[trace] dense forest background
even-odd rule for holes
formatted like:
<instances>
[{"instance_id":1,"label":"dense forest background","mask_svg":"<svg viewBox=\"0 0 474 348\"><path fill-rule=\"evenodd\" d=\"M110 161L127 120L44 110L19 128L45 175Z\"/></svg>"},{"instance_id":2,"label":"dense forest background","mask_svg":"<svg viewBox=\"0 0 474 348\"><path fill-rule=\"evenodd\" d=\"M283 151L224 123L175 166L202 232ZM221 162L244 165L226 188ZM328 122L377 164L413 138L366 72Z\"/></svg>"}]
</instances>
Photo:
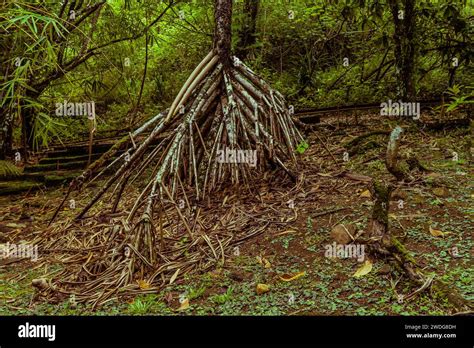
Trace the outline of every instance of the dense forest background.
<instances>
[{"instance_id":1,"label":"dense forest background","mask_svg":"<svg viewBox=\"0 0 474 348\"><path fill-rule=\"evenodd\" d=\"M32 150L53 141L87 137L89 126L87 118L57 116L55 103L95 101L98 134L111 129L121 130L130 129L169 106L186 78L212 46L213 22L213 1L88 0L39 1L3 0L1 7L0 21L1 49L0 63L1 127L1 158L12 154L12 148L27 144ZM386 1L311 1L235 0L233 15L233 51L285 96L296 109L376 103L386 99L438 100L443 97L456 103L466 102L472 94L472 32L473 6L470 1L451 0L439 1L390 0Z\"/></svg>"},{"instance_id":2,"label":"dense forest background","mask_svg":"<svg viewBox=\"0 0 474 348\"><path fill-rule=\"evenodd\" d=\"M396 0L292 1L248 0L179 1L175 0L2 0L0 12L0 296L6 300L0 314L91 314L304 315L472 314L474 294L472 277L474 173L473 70L473 30L474 8L472 1ZM404 103L392 108L391 101Z\"/></svg>"}]
</instances>

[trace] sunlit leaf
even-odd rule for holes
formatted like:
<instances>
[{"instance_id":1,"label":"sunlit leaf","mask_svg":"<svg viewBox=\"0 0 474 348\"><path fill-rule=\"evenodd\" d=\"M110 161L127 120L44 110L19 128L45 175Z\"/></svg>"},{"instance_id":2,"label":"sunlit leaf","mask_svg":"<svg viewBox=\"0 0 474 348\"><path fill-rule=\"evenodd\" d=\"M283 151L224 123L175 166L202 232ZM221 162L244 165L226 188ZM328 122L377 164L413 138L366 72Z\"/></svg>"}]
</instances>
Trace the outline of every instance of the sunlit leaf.
<instances>
[{"instance_id":1,"label":"sunlit leaf","mask_svg":"<svg viewBox=\"0 0 474 348\"><path fill-rule=\"evenodd\" d=\"M362 266L360 266L354 274L353 277L358 278L359 278L371 272L373 266L371 261L370 260L366 260Z\"/></svg>"},{"instance_id":2,"label":"sunlit leaf","mask_svg":"<svg viewBox=\"0 0 474 348\"><path fill-rule=\"evenodd\" d=\"M293 274L284 274L280 276L280 278L282 281L289 282L297 279L304 276L307 273L304 271Z\"/></svg>"}]
</instances>

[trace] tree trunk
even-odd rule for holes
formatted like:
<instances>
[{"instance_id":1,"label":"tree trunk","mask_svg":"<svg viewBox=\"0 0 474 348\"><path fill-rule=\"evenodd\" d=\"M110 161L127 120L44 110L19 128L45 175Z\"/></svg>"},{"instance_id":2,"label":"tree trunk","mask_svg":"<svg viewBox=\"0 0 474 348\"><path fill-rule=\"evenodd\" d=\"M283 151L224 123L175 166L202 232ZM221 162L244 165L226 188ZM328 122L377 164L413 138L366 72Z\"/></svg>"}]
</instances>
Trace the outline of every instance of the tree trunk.
<instances>
[{"instance_id":1,"label":"tree trunk","mask_svg":"<svg viewBox=\"0 0 474 348\"><path fill-rule=\"evenodd\" d=\"M0 93L0 98L2 105L0 108L0 160L4 160L11 152L12 148L12 134L14 115L11 109L11 99L6 100L6 92L3 88ZM13 47L11 36L6 36L0 45L0 50L2 50L2 54L0 56L0 78L2 82L8 81L11 73L10 69L12 65L8 62L11 60Z\"/></svg>"},{"instance_id":2,"label":"tree trunk","mask_svg":"<svg viewBox=\"0 0 474 348\"><path fill-rule=\"evenodd\" d=\"M416 49L414 37L415 29L415 4L414 0L403 0L404 5L403 10L399 5L398 0L390 0L389 4L394 23L394 32L393 39L395 44L394 53L396 64L398 78L400 82L397 95L405 101L414 101L416 96L415 83L415 63Z\"/></svg>"},{"instance_id":3,"label":"tree trunk","mask_svg":"<svg viewBox=\"0 0 474 348\"><path fill-rule=\"evenodd\" d=\"M24 150L26 155L27 148L33 150L34 146L34 142L35 136L34 132L35 114L35 110L32 108L23 106L21 107L22 119L22 135L23 139L22 139ZM31 100L37 100L42 92L34 92L26 91L25 97Z\"/></svg>"},{"instance_id":4,"label":"tree trunk","mask_svg":"<svg viewBox=\"0 0 474 348\"><path fill-rule=\"evenodd\" d=\"M4 107L0 109L1 116L3 115L0 125L0 160L4 160L7 156L11 154L13 142L12 141L13 116L13 115L8 108Z\"/></svg>"},{"instance_id":5,"label":"tree trunk","mask_svg":"<svg viewBox=\"0 0 474 348\"><path fill-rule=\"evenodd\" d=\"M215 0L215 22L214 45L214 49L219 58L219 61L223 64L224 68L229 68L231 65L231 45L232 35L231 31L232 15L232 0Z\"/></svg>"},{"instance_id":6,"label":"tree trunk","mask_svg":"<svg viewBox=\"0 0 474 348\"><path fill-rule=\"evenodd\" d=\"M406 38L404 48L404 61L402 74L403 78L404 92L404 98L409 101L414 101L416 92L415 89L415 54L416 44L414 39L415 29L415 0L405 0L405 15L404 30L406 34Z\"/></svg>"},{"instance_id":7,"label":"tree trunk","mask_svg":"<svg viewBox=\"0 0 474 348\"><path fill-rule=\"evenodd\" d=\"M449 70L449 75L448 88L450 88L454 86L455 82L455 76L458 66L454 66L456 67L450 67Z\"/></svg>"},{"instance_id":8,"label":"tree trunk","mask_svg":"<svg viewBox=\"0 0 474 348\"><path fill-rule=\"evenodd\" d=\"M257 20L259 5L259 0L245 0L244 7L244 15L242 29L239 34L239 42L236 54L241 60L245 60L247 58L250 51L250 47L256 43L256 36Z\"/></svg>"}]
</instances>

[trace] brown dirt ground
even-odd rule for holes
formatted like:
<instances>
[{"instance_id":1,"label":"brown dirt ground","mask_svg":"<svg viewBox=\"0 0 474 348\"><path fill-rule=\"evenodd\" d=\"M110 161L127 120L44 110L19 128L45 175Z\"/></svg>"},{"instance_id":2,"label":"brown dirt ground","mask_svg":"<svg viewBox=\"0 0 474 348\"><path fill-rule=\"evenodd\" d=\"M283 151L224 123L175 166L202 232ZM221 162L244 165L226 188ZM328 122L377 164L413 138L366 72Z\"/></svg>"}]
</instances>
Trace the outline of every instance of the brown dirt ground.
<instances>
[{"instance_id":1,"label":"brown dirt ground","mask_svg":"<svg viewBox=\"0 0 474 348\"><path fill-rule=\"evenodd\" d=\"M372 200L360 194L368 189L367 183L342 176L345 171L396 183L383 165L388 136L378 135L363 142L359 152L344 162L344 144L356 136L375 129L391 129L401 121L385 119L380 122L378 115L359 115L359 124L354 124L352 117L328 121L336 127L330 130L324 128L307 134L310 147L300 156L299 181L297 187L280 173L270 172L249 189L228 187L213 195L203 207L203 214L209 214L216 221L222 217L222 228L241 231L251 230L253 225L268 223L263 233L239 246L238 255L230 252L224 264L218 264L211 270L190 274L150 295L128 296L94 312L110 314L185 314L212 315L216 314L339 315L446 314L454 312L448 303L432 300L427 291L408 302L397 303L397 294L407 295L416 289L405 277L382 260L373 260L373 270L364 277L356 278L352 276L360 265L355 259L332 259L325 257L325 245L332 244L331 229L339 223L350 224L363 231L371 214ZM468 162L465 144L469 136L465 128L448 132L423 130L405 132L402 141L401 153L414 153L432 171L428 173L414 172L415 181L399 185L398 193L403 199L403 208L393 199L390 208L390 228L392 233L401 239L426 270L456 286L467 299L473 300L473 235L474 167ZM39 267L30 261L0 260L0 296L6 301L0 314L36 313L41 314L91 314L90 309L82 306L71 308L66 301L60 306L53 306L43 301L32 301L34 291L30 284L32 278L46 274L49 267L54 268L54 255L48 255L48 265ZM27 241L33 235L37 236L45 230L47 220L63 197L66 188L0 198L0 243ZM65 208L55 226L63 224L75 213ZM288 282L282 281L281 276L305 271L304 276ZM78 207L82 206L93 192L94 187L75 200ZM229 229L231 216L246 217L246 223L234 225ZM257 284L267 284L271 290L258 296L255 290ZM189 298L191 306L180 311L180 296ZM442 237L430 235L429 227L449 233ZM318 217L314 215L335 208L346 209ZM257 257L267 259L267 268L258 261ZM453 152L458 153L458 161L453 161ZM410 126L409 122L400 124L407 130ZM437 188L445 188L441 198ZM288 207L291 199L295 207ZM457 248L458 258L452 251Z\"/></svg>"}]
</instances>

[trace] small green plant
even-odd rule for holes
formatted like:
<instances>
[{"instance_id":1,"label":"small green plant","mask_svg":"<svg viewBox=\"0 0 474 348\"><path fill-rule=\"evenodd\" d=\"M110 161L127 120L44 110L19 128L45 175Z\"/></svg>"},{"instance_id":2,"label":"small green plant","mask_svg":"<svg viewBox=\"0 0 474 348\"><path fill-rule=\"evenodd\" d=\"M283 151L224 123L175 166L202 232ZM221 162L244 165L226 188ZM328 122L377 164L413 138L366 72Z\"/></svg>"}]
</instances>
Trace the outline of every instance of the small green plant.
<instances>
[{"instance_id":1,"label":"small green plant","mask_svg":"<svg viewBox=\"0 0 474 348\"><path fill-rule=\"evenodd\" d=\"M149 312L151 308L153 303L150 298L144 298L136 297L133 302L129 304L128 311L133 315L141 315L145 314Z\"/></svg>"},{"instance_id":2,"label":"small green plant","mask_svg":"<svg viewBox=\"0 0 474 348\"><path fill-rule=\"evenodd\" d=\"M296 149L296 150L299 154L303 154L309 146L309 144L304 141L298 145Z\"/></svg>"},{"instance_id":3,"label":"small green plant","mask_svg":"<svg viewBox=\"0 0 474 348\"><path fill-rule=\"evenodd\" d=\"M0 160L0 178L5 179L21 176L21 173L17 167L12 163L8 162L9 161Z\"/></svg>"},{"instance_id":4,"label":"small green plant","mask_svg":"<svg viewBox=\"0 0 474 348\"><path fill-rule=\"evenodd\" d=\"M231 297L233 292L233 288L231 287L229 287L224 294L216 295L214 295L209 299L213 302L217 304L225 304Z\"/></svg>"},{"instance_id":5,"label":"small green plant","mask_svg":"<svg viewBox=\"0 0 474 348\"><path fill-rule=\"evenodd\" d=\"M187 296L189 300L192 300L201 297L204 293L206 289L205 285L196 289L192 288L190 288L188 292L188 296Z\"/></svg>"},{"instance_id":6,"label":"small green plant","mask_svg":"<svg viewBox=\"0 0 474 348\"><path fill-rule=\"evenodd\" d=\"M289 235L288 235L281 238L282 246L283 248L288 249L289 247L290 242L293 240L293 236Z\"/></svg>"},{"instance_id":7,"label":"small green plant","mask_svg":"<svg viewBox=\"0 0 474 348\"><path fill-rule=\"evenodd\" d=\"M461 86L455 85L447 89L446 93L450 98L450 102L446 106L446 111L451 112L456 110L463 105L470 104L474 103L473 96L474 98L473 86L467 87L467 89L471 89L471 92L461 96ZM440 109L444 106L440 106L436 109Z\"/></svg>"},{"instance_id":8,"label":"small green plant","mask_svg":"<svg viewBox=\"0 0 474 348\"><path fill-rule=\"evenodd\" d=\"M443 203L440 199L436 198L437 199L434 199L430 201L429 202L430 205L437 206L442 205Z\"/></svg>"},{"instance_id":9,"label":"small green plant","mask_svg":"<svg viewBox=\"0 0 474 348\"><path fill-rule=\"evenodd\" d=\"M308 232L312 232L313 230L313 221L311 217L309 215L307 219L307 225L306 223L307 229Z\"/></svg>"}]
</instances>

